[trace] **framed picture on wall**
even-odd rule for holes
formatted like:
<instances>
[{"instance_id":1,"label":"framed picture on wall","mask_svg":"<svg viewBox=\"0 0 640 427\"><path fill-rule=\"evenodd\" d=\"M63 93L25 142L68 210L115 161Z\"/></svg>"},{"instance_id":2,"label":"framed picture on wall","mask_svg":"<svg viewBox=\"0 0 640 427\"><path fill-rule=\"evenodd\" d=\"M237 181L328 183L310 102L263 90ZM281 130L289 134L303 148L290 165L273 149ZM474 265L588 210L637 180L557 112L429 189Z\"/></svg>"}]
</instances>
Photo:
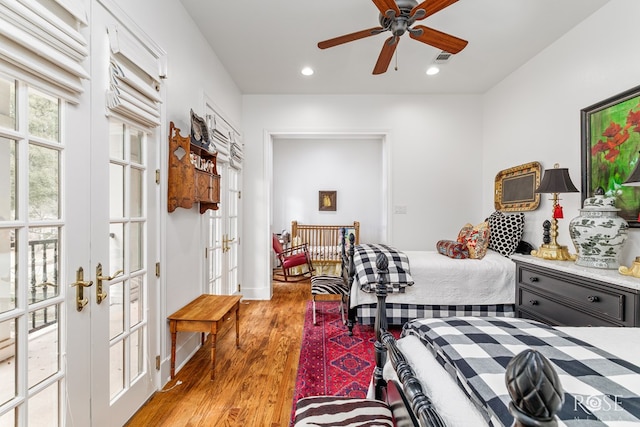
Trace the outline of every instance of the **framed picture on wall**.
<instances>
[{"instance_id":1,"label":"framed picture on wall","mask_svg":"<svg viewBox=\"0 0 640 427\"><path fill-rule=\"evenodd\" d=\"M618 215L626 220L630 227L640 227L638 216L640 212L640 187L623 185L624 181L629 177L639 160L640 142L640 85L581 110L582 158L582 201L593 196L599 187L603 188L607 197L616 197L616 207L620 209Z\"/></svg>"},{"instance_id":2,"label":"framed picture on wall","mask_svg":"<svg viewBox=\"0 0 640 427\"><path fill-rule=\"evenodd\" d=\"M319 211L336 211L337 209L336 203L337 199L337 191L319 191Z\"/></svg>"}]
</instances>

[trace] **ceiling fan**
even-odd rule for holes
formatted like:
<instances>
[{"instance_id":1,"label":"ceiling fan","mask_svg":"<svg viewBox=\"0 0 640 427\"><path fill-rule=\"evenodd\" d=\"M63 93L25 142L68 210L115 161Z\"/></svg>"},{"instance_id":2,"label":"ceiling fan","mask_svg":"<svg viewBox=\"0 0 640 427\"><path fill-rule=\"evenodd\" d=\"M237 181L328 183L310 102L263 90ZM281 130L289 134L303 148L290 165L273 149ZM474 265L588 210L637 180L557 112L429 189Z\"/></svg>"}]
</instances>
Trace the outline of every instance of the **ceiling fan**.
<instances>
[{"instance_id":1,"label":"ceiling fan","mask_svg":"<svg viewBox=\"0 0 640 427\"><path fill-rule=\"evenodd\" d=\"M467 45L467 41L422 25L411 26L417 21L428 17L458 1L459 0L426 0L419 3L415 0L372 0L380 13L379 18L380 26L367 29L319 42L317 47L324 49L389 31L393 34L384 43L372 74L381 74L386 72L397 47L400 37L408 31L411 38L432 46L452 54L458 53Z\"/></svg>"}]
</instances>

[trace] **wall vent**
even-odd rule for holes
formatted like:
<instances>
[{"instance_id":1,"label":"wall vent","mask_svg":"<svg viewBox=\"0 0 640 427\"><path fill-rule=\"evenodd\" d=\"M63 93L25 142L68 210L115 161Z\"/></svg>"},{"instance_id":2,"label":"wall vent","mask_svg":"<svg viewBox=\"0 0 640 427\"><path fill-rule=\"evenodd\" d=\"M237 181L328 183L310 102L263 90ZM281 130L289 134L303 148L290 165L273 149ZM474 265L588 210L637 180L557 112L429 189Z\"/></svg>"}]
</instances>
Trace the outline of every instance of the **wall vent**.
<instances>
[{"instance_id":1,"label":"wall vent","mask_svg":"<svg viewBox=\"0 0 640 427\"><path fill-rule=\"evenodd\" d=\"M447 63L450 59L452 55L451 53L445 51L441 51L436 57L434 61L437 64L442 64Z\"/></svg>"}]
</instances>

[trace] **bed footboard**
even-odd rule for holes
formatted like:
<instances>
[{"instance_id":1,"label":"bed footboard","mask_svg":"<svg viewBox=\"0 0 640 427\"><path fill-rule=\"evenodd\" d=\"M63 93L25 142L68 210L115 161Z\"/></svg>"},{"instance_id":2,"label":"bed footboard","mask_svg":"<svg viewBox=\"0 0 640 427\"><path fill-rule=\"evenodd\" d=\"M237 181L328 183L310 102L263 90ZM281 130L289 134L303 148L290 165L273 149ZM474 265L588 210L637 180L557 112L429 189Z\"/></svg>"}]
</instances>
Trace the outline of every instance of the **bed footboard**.
<instances>
[{"instance_id":1,"label":"bed footboard","mask_svg":"<svg viewBox=\"0 0 640 427\"><path fill-rule=\"evenodd\" d=\"M564 392L558 376L551 362L543 355L532 349L527 349L513 357L506 367L505 378L508 392L511 399L509 410L514 419L513 427L557 427L556 413L562 408ZM414 425L418 425L415 420L419 420L422 426L437 427L444 427L445 423L430 399L424 392L421 384L407 360L397 346L394 336L386 330L387 322L384 307L386 303L387 290L386 286L388 261L385 256L379 255L376 260L379 282L376 288L378 307L375 325L376 342L374 343L376 364L373 376L375 398L379 400L388 400L388 394L393 392L383 377L383 367L389 360L402 384L402 388L407 399L405 406L412 411L410 415Z\"/></svg>"}]
</instances>

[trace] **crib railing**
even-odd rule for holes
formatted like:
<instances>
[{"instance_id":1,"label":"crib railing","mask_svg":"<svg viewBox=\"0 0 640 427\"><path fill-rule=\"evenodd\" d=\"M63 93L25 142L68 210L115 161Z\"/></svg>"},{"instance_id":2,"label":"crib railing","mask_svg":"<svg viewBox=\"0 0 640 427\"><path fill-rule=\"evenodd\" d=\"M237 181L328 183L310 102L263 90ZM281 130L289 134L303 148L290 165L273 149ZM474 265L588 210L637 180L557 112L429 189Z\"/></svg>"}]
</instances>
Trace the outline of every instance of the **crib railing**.
<instances>
[{"instance_id":1,"label":"crib railing","mask_svg":"<svg viewBox=\"0 0 640 427\"><path fill-rule=\"evenodd\" d=\"M347 235L353 233L355 237L355 244L359 244L359 229L360 225L358 221L354 221L353 224L345 225L316 225L300 224L294 220L291 225L291 233L292 243L307 243L309 251L312 261L317 262L339 263L341 260L341 230L346 229Z\"/></svg>"}]
</instances>

